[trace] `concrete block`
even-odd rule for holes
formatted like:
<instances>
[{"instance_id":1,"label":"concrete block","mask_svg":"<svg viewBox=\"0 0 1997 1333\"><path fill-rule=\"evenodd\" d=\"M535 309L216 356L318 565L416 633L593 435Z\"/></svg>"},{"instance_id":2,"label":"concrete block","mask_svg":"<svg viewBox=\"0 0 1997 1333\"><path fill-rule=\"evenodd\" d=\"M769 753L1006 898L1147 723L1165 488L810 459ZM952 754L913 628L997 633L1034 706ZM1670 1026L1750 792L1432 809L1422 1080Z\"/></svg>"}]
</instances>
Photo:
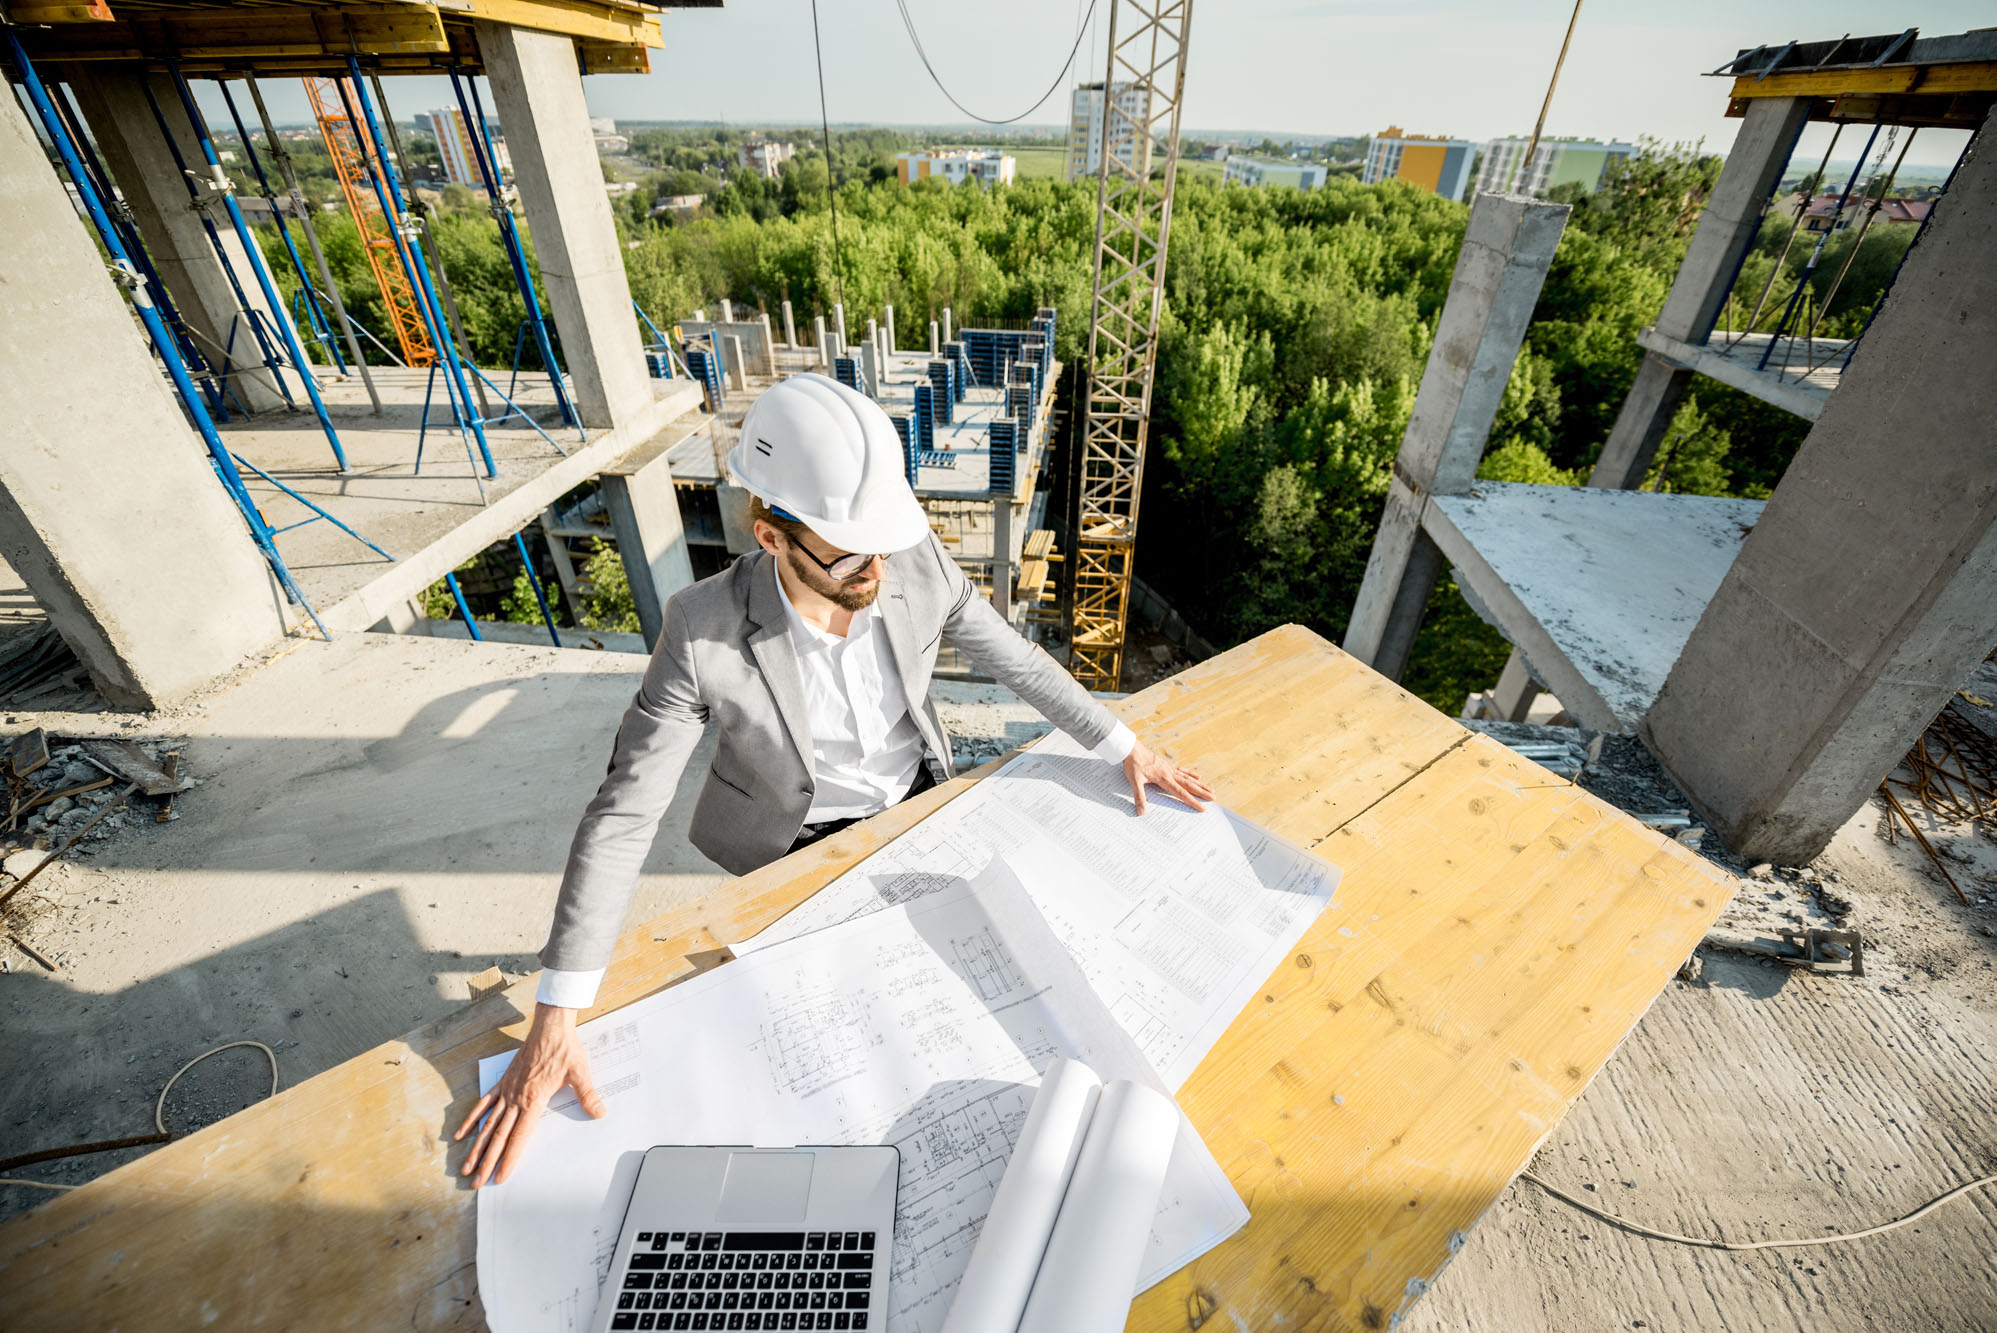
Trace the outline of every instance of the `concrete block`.
<instances>
[{"instance_id":1,"label":"concrete block","mask_svg":"<svg viewBox=\"0 0 1997 1333\"><path fill-rule=\"evenodd\" d=\"M1642 729L1648 745L1729 846L1744 855L1779 862L1807 861L1864 802L1997 640L1997 433L1997 382L1987 371L1997 360L1997 152L1990 151L1967 155L1851 363L1675 664Z\"/></svg>"},{"instance_id":2,"label":"concrete block","mask_svg":"<svg viewBox=\"0 0 1997 1333\"><path fill-rule=\"evenodd\" d=\"M79 218L16 98L0 103L0 288L0 419L8 424L0 458L0 551L110 701L127 707L158 708L223 674L284 632L284 612L272 575L160 374L126 301L105 273L93 236Z\"/></svg>"}]
</instances>

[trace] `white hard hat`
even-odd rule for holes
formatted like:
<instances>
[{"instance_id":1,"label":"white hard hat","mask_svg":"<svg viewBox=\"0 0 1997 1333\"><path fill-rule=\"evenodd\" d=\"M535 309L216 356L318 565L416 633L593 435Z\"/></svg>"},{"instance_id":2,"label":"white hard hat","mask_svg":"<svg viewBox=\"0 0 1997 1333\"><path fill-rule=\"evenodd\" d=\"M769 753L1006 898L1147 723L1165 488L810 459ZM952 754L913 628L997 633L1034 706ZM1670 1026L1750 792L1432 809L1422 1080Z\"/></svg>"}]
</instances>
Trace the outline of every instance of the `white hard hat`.
<instances>
[{"instance_id":1,"label":"white hard hat","mask_svg":"<svg viewBox=\"0 0 1997 1333\"><path fill-rule=\"evenodd\" d=\"M928 520L906 479L903 451L895 426L878 402L820 374L790 376L763 393L749 408L727 464L737 482L771 507L783 509L831 545L848 552L886 554L911 548L931 535Z\"/></svg>"}]
</instances>

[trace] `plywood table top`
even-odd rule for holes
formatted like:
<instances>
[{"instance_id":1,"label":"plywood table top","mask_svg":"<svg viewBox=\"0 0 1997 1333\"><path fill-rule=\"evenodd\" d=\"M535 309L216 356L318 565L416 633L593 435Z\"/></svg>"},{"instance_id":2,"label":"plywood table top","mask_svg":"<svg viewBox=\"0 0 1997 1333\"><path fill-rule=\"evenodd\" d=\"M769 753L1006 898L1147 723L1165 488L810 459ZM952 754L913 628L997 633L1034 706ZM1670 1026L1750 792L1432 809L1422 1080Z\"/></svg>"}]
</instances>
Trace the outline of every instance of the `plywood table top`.
<instances>
[{"instance_id":1,"label":"plywood table top","mask_svg":"<svg viewBox=\"0 0 1997 1333\"><path fill-rule=\"evenodd\" d=\"M1228 806L1343 868L1334 900L1181 1090L1180 1101L1252 1210L1248 1227L1135 1301L1131 1329L1383 1329L1426 1288L1690 953L1731 892L1730 877L1571 784L1436 712L1310 632L1286 626L1117 704L1142 737L1208 777ZM535 985L528 979L120 1168L0 1228L0 1283L14 1327L481 1328L474 1264L475 1197L455 1172L463 1151L445 1133L474 1098L479 1058L507 1049L522 1036ZM624 934L594 1013L619 1008L693 973L706 953L758 931L859 860L970 786L961 778Z\"/></svg>"}]
</instances>

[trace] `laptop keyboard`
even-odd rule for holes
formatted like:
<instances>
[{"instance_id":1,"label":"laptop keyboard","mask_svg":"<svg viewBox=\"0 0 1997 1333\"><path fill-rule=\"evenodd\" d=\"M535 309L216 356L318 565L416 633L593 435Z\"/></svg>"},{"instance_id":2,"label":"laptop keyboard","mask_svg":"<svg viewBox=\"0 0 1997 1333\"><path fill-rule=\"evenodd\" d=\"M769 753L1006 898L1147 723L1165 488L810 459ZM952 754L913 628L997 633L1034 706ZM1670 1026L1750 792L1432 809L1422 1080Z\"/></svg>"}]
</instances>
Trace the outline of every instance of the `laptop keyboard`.
<instances>
[{"instance_id":1,"label":"laptop keyboard","mask_svg":"<svg viewBox=\"0 0 1997 1333\"><path fill-rule=\"evenodd\" d=\"M611 1330L861 1330L885 1327L868 1321L875 1311L872 1287L876 1237L874 1232L658 1232L639 1232L629 1261L622 1270Z\"/></svg>"}]
</instances>

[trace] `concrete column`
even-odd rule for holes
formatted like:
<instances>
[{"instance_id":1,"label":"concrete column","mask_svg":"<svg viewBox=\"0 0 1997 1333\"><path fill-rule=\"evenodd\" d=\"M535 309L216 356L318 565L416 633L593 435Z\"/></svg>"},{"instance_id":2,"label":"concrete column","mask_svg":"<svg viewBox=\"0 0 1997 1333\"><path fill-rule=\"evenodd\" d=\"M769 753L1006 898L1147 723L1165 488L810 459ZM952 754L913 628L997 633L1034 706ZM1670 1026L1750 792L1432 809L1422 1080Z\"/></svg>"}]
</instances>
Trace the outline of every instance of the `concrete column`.
<instances>
[{"instance_id":1,"label":"concrete column","mask_svg":"<svg viewBox=\"0 0 1997 1333\"><path fill-rule=\"evenodd\" d=\"M1473 482L1501 397L1570 209L1520 196L1485 194L1476 198L1414 409L1395 463L1387 501L1343 645L1345 650L1393 679L1404 671L1424 609L1442 567L1442 555L1420 526L1428 495L1462 492Z\"/></svg>"},{"instance_id":2,"label":"concrete column","mask_svg":"<svg viewBox=\"0 0 1997 1333\"><path fill-rule=\"evenodd\" d=\"M649 445L637 449L599 477L619 554L631 586L646 648L655 648L661 631L665 601L675 592L692 584L694 579L675 490L664 447Z\"/></svg>"},{"instance_id":3,"label":"concrete column","mask_svg":"<svg viewBox=\"0 0 1997 1333\"><path fill-rule=\"evenodd\" d=\"M829 352L831 358L835 359L847 355L846 339L843 333L836 332L831 335Z\"/></svg>"},{"instance_id":4,"label":"concrete column","mask_svg":"<svg viewBox=\"0 0 1997 1333\"><path fill-rule=\"evenodd\" d=\"M842 344L847 340L848 334L844 307L842 302L835 302L833 308L833 328Z\"/></svg>"},{"instance_id":5,"label":"concrete column","mask_svg":"<svg viewBox=\"0 0 1997 1333\"><path fill-rule=\"evenodd\" d=\"M1516 722L1526 721L1534 702L1542 691L1538 683L1533 678L1522 655L1514 648L1496 684L1488 695L1489 710L1486 715L1497 720Z\"/></svg>"},{"instance_id":6,"label":"concrete column","mask_svg":"<svg viewBox=\"0 0 1997 1333\"><path fill-rule=\"evenodd\" d=\"M1753 99L1655 326L1660 334L1695 346L1706 342L1727 295L1742 255L1752 242L1771 191L1783 171L1809 111L1810 99ZM1647 354L1587 484L1601 488L1635 488L1641 484L1667 428L1692 379L1693 372L1678 369L1654 354Z\"/></svg>"},{"instance_id":7,"label":"concrete column","mask_svg":"<svg viewBox=\"0 0 1997 1333\"><path fill-rule=\"evenodd\" d=\"M942 312L942 340L946 343L954 340L953 329L953 317L951 308L946 306Z\"/></svg>"},{"instance_id":8,"label":"concrete column","mask_svg":"<svg viewBox=\"0 0 1997 1333\"><path fill-rule=\"evenodd\" d=\"M214 228L229 266L226 270L190 198L185 179L145 97L149 86L189 170L203 170L200 147L173 83L164 75L146 75L135 69L91 65L72 69L68 74L99 152L122 194L153 263L211 367L222 370L226 348L236 392L253 413L286 406L272 373L262 368L262 355L245 311L258 310L273 350L282 355L281 331L276 322L289 317L264 302L247 254L223 211L213 214ZM303 400L303 388L294 381L289 388Z\"/></svg>"},{"instance_id":9,"label":"concrete column","mask_svg":"<svg viewBox=\"0 0 1997 1333\"><path fill-rule=\"evenodd\" d=\"M862 379L868 395L877 399L880 393L879 378L878 341L871 340L861 345L861 367Z\"/></svg>"},{"instance_id":10,"label":"concrete column","mask_svg":"<svg viewBox=\"0 0 1997 1333\"><path fill-rule=\"evenodd\" d=\"M281 593L152 358L126 301L107 276L87 223L80 220L19 104L11 95L0 104L0 315L0 417L8 426L0 457L0 556L15 570L107 698L122 707L159 708L227 671L283 632Z\"/></svg>"},{"instance_id":11,"label":"concrete column","mask_svg":"<svg viewBox=\"0 0 1997 1333\"><path fill-rule=\"evenodd\" d=\"M882 327L874 319L869 318L867 322L866 337L868 343L873 345L877 355L880 349L882 336Z\"/></svg>"},{"instance_id":12,"label":"concrete column","mask_svg":"<svg viewBox=\"0 0 1997 1333\"><path fill-rule=\"evenodd\" d=\"M732 301L727 298L722 298L720 303L721 315L721 322L726 323L735 322Z\"/></svg>"},{"instance_id":13,"label":"concrete column","mask_svg":"<svg viewBox=\"0 0 1997 1333\"><path fill-rule=\"evenodd\" d=\"M941 330L937 321L930 321L928 329L929 335L929 352L932 357L939 356L941 352Z\"/></svg>"},{"instance_id":14,"label":"concrete column","mask_svg":"<svg viewBox=\"0 0 1997 1333\"><path fill-rule=\"evenodd\" d=\"M797 344L796 333L792 303L785 299L782 303L782 315L785 334L785 348L795 348Z\"/></svg>"},{"instance_id":15,"label":"concrete column","mask_svg":"<svg viewBox=\"0 0 1997 1333\"><path fill-rule=\"evenodd\" d=\"M823 316L815 316L814 321L814 343L819 355L819 368L829 374L831 363L826 322Z\"/></svg>"},{"instance_id":16,"label":"concrete column","mask_svg":"<svg viewBox=\"0 0 1997 1333\"><path fill-rule=\"evenodd\" d=\"M992 605L1002 619L1010 620L1010 587L1013 574L1012 555L1012 531L1013 525L1012 496L1004 494L995 494L992 502L993 526Z\"/></svg>"},{"instance_id":17,"label":"concrete column","mask_svg":"<svg viewBox=\"0 0 1997 1333\"><path fill-rule=\"evenodd\" d=\"M890 304L885 305L884 326L889 349L894 350L898 348L896 337L894 307Z\"/></svg>"},{"instance_id":18,"label":"concrete column","mask_svg":"<svg viewBox=\"0 0 1997 1333\"><path fill-rule=\"evenodd\" d=\"M722 347L724 370L731 388L737 391L747 392L747 369L740 335L724 334L720 340Z\"/></svg>"},{"instance_id":19,"label":"concrete column","mask_svg":"<svg viewBox=\"0 0 1997 1333\"><path fill-rule=\"evenodd\" d=\"M584 424L595 429L617 429L634 422L655 400L635 321L622 253L598 165L573 39L480 19L474 24L548 296Z\"/></svg>"},{"instance_id":20,"label":"concrete column","mask_svg":"<svg viewBox=\"0 0 1997 1333\"><path fill-rule=\"evenodd\" d=\"M765 310L759 316L763 336L762 343L764 362L763 373L773 378L778 372L775 343L769 315Z\"/></svg>"},{"instance_id":21,"label":"concrete column","mask_svg":"<svg viewBox=\"0 0 1997 1333\"><path fill-rule=\"evenodd\" d=\"M1644 741L1728 846L1750 859L1792 863L1810 860L1864 803L1997 640L1997 384L1988 371L1997 361L1997 152L1988 151L1986 118L1986 150L1966 156L1842 379L1692 634L1641 728Z\"/></svg>"}]
</instances>

